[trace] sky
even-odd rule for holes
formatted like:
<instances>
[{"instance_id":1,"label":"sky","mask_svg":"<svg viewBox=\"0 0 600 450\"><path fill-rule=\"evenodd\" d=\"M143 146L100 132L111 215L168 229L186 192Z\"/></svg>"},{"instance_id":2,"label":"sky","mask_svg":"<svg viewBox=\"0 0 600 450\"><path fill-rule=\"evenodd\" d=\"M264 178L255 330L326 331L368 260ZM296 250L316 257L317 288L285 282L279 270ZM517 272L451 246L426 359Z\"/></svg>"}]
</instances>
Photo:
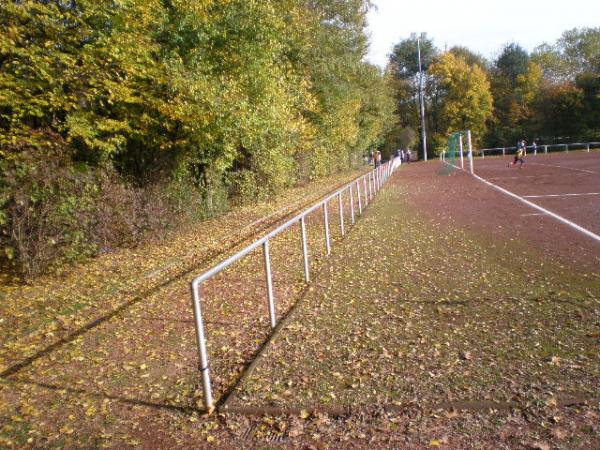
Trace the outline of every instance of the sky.
<instances>
[{"instance_id":1,"label":"sky","mask_svg":"<svg viewBox=\"0 0 600 450\"><path fill-rule=\"evenodd\" d=\"M516 42L530 52L542 42L554 43L564 31L577 27L600 27L600 0L477 0L371 0L377 6L368 13L368 32L370 36L370 47L366 60L383 68L387 62L387 57L395 43L409 37L411 32L426 32L429 38L433 38L435 46L442 50L457 45L465 46L486 57L492 59L497 56L505 43Z\"/></svg>"}]
</instances>

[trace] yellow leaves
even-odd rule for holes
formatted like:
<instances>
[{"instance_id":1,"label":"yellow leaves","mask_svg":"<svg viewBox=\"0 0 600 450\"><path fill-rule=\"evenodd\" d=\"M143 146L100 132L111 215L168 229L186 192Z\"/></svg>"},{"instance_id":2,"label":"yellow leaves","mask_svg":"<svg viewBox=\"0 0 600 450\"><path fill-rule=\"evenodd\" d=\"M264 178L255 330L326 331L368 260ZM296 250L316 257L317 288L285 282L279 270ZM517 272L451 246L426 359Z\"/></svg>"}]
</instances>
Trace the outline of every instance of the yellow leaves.
<instances>
[{"instance_id":1,"label":"yellow leaves","mask_svg":"<svg viewBox=\"0 0 600 450\"><path fill-rule=\"evenodd\" d=\"M61 434L65 434L70 435L74 433L74 429L69 426L65 425L59 429L59 431Z\"/></svg>"},{"instance_id":2,"label":"yellow leaves","mask_svg":"<svg viewBox=\"0 0 600 450\"><path fill-rule=\"evenodd\" d=\"M445 122L448 130L470 129L475 130L475 135L481 134L485 129L485 122L492 114L492 99L490 83L484 71L476 65L470 67L462 57L458 57L451 53L444 53L439 62L431 66L430 73L436 77L445 90L446 94L442 99L442 107Z\"/></svg>"}]
</instances>

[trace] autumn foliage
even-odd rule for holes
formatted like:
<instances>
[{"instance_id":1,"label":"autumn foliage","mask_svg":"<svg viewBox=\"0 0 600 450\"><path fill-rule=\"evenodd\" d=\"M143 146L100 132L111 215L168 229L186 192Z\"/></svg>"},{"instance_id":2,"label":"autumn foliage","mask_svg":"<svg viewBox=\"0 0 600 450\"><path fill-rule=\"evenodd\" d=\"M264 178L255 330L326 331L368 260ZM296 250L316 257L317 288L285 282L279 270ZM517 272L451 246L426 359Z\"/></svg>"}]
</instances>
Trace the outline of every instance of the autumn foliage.
<instances>
[{"instance_id":1,"label":"autumn foliage","mask_svg":"<svg viewBox=\"0 0 600 450\"><path fill-rule=\"evenodd\" d=\"M362 60L366 51L365 16L368 5L365 1L250 0L202 1L160 0L127 0L116 2L27 0L2 2L0 9L0 218L3 257L25 274L34 274L52 264L138 241L149 232L185 220L211 216L227 208L231 201L248 201L267 197L289 185L315 179L358 164L364 152L379 145L391 123L394 106L386 77Z\"/></svg>"}]
</instances>

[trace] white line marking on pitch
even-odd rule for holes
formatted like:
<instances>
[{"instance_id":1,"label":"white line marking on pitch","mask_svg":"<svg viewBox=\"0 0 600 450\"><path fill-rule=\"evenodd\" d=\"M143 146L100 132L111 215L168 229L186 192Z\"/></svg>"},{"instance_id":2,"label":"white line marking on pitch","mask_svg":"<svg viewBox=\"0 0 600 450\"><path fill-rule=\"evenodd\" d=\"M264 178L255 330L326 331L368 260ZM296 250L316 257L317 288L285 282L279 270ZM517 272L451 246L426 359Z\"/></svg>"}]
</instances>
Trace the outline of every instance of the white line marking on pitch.
<instances>
[{"instance_id":1,"label":"white line marking on pitch","mask_svg":"<svg viewBox=\"0 0 600 450\"><path fill-rule=\"evenodd\" d=\"M481 181L486 184L512 197L545 214L550 216L559 221L565 224L590 237L600 243L600 236L588 230L565 218L559 215L539 206L534 203L527 200L522 197L511 192L484 179L475 174L472 175Z\"/></svg>"},{"instance_id":2,"label":"white line marking on pitch","mask_svg":"<svg viewBox=\"0 0 600 450\"><path fill-rule=\"evenodd\" d=\"M529 195L521 196L524 198L535 198L556 197L577 196L598 195L600 195L600 193L569 193L565 194L557 194L537 195Z\"/></svg>"},{"instance_id":3,"label":"white line marking on pitch","mask_svg":"<svg viewBox=\"0 0 600 450\"><path fill-rule=\"evenodd\" d=\"M549 164L531 162L528 164L545 166L559 168L581 172L592 174L596 174L599 173L594 171L574 168L562 166Z\"/></svg>"},{"instance_id":4,"label":"white line marking on pitch","mask_svg":"<svg viewBox=\"0 0 600 450\"><path fill-rule=\"evenodd\" d=\"M553 177L557 175L553 174L548 174L546 175L528 175L509 177L498 177L490 178L490 180L498 180L513 179L532 178L548 177L553 176Z\"/></svg>"},{"instance_id":5,"label":"white line marking on pitch","mask_svg":"<svg viewBox=\"0 0 600 450\"><path fill-rule=\"evenodd\" d=\"M527 213L525 214L521 214L522 217L531 216L542 216L546 214L542 213Z\"/></svg>"}]
</instances>

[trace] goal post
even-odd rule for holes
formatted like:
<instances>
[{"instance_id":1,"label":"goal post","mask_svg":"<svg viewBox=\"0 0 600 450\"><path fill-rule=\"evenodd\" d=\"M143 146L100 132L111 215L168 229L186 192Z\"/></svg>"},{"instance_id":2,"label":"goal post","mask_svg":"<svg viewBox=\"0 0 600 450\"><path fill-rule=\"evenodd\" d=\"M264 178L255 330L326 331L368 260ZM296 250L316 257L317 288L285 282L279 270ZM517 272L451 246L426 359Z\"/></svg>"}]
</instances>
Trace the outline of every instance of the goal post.
<instances>
[{"instance_id":1,"label":"goal post","mask_svg":"<svg viewBox=\"0 0 600 450\"><path fill-rule=\"evenodd\" d=\"M468 165L467 169L469 173L474 174L473 161L472 142L470 130L465 130L452 133L448 139L448 147L442 154L442 160L449 169L461 170L465 171L465 163L464 159L466 155Z\"/></svg>"}]
</instances>

